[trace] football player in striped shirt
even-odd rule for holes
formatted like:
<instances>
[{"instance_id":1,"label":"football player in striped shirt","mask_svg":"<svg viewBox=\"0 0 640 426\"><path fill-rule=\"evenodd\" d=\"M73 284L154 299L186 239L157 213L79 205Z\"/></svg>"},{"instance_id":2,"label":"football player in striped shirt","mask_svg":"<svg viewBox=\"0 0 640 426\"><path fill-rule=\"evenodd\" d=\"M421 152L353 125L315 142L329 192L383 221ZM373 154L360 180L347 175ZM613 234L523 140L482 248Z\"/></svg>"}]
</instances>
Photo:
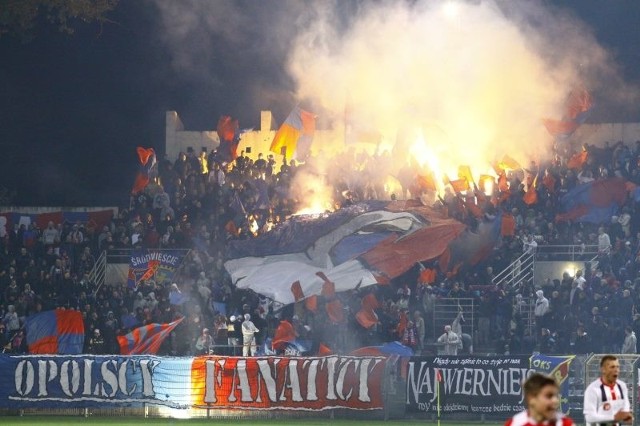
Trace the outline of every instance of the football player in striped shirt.
<instances>
[{"instance_id":1,"label":"football player in striped shirt","mask_svg":"<svg viewBox=\"0 0 640 426\"><path fill-rule=\"evenodd\" d=\"M560 398L558 384L553 378L539 373L533 373L525 382L523 386L525 402L527 409L515 415L505 423L505 426L574 426L574 422L569 418L564 416L558 412Z\"/></svg>"}]
</instances>

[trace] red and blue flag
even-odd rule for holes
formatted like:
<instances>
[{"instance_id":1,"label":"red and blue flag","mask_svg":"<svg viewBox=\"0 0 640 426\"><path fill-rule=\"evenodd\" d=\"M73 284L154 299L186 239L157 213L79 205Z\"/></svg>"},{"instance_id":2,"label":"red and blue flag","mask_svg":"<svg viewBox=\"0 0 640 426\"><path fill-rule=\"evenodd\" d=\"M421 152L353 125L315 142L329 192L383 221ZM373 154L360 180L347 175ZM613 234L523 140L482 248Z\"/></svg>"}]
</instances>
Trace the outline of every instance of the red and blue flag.
<instances>
[{"instance_id":1,"label":"red and blue flag","mask_svg":"<svg viewBox=\"0 0 640 426\"><path fill-rule=\"evenodd\" d=\"M84 326L82 315L79 311L56 309L57 310L47 311L29 316L26 320L25 326L26 330L29 353L36 354L79 354L83 352L84 338Z\"/></svg>"},{"instance_id":2,"label":"red and blue flag","mask_svg":"<svg viewBox=\"0 0 640 426\"><path fill-rule=\"evenodd\" d=\"M543 123L551 135L562 138L570 136L587 118L593 106L593 100L589 92L584 88L577 88L571 91L565 103L563 116L561 120L548 119L544 119Z\"/></svg>"},{"instance_id":3,"label":"red and blue flag","mask_svg":"<svg viewBox=\"0 0 640 426\"><path fill-rule=\"evenodd\" d=\"M140 168L137 175L131 193L136 194L144 190L150 181L152 169L153 169L156 163L156 156L153 148L146 148L138 147L136 149L140 164Z\"/></svg>"},{"instance_id":4,"label":"red and blue flag","mask_svg":"<svg viewBox=\"0 0 640 426\"><path fill-rule=\"evenodd\" d=\"M618 210L625 202L627 198L627 183L623 178L615 178L605 179L594 181L579 185L574 188L561 198L560 203L562 212L556 216L556 221L573 221L578 222L601 223L610 221L612 216L616 214Z\"/></svg>"},{"instance_id":5,"label":"red and blue flag","mask_svg":"<svg viewBox=\"0 0 640 426\"><path fill-rule=\"evenodd\" d=\"M184 318L184 317L167 324L152 323L135 329L126 335L117 337L120 349L122 355L151 354L156 354L163 342L173 330Z\"/></svg>"}]
</instances>

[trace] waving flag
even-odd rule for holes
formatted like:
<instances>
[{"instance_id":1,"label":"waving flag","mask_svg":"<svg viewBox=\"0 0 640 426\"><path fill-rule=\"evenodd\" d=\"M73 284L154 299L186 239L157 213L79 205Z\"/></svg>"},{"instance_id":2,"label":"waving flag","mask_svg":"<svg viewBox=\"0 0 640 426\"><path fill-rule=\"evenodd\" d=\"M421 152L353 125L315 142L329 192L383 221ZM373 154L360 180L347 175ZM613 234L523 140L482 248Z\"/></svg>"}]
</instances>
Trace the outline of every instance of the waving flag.
<instances>
[{"instance_id":1,"label":"waving flag","mask_svg":"<svg viewBox=\"0 0 640 426\"><path fill-rule=\"evenodd\" d=\"M561 138L570 136L586 119L593 105L593 100L588 91L584 88L578 88L571 91L565 103L564 111L562 119L558 120L550 119L544 119L542 120L548 132L553 136Z\"/></svg>"},{"instance_id":2,"label":"waving flag","mask_svg":"<svg viewBox=\"0 0 640 426\"><path fill-rule=\"evenodd\" d=\"M146 148L138 147L136 149L140 164L140 168L137 175L131 193L136 194L144 190L149 183L152 170L156 163L155 151L151 148Z\"/></svg>"},{"instance_id":3,"label":"waving flag","mask_svg":"<svg viewBox=\"0 0 640 426\"><path fill-rule=\"evenodd\" d=\"M161 324L155 323L146 325L135 329L123 336L116 336L120 347L121 354L125 355L148 354L156 354L162 343L171 332L185 317L181 318L168 324Z\"/></svg>"},{"instance_id":4,"label":"waving flag","mask_svg":"<svg viewBox=\"0 0 640 426\"><path fill-rule=\"evenodd\" d=\"M239 133L238 135L239 125L237 119L233 119L229 116L221 116L217 125L217 133L219 137L220 143L218 150L219 155L221 160L229 162L233 161L238 157L237 150L239 143Z\"/></svg>"},{"instance_id":5,"label":"waving flag","mask_svg":"<svg viewBox=\"0 0 640 426\"><path fill-rule=\"evenodd\" d=\"M368 329L374 326L378 323L378 318L375 313L375 309L379 308L379 303L373 293L370 293L364 297L361 302L361 307L360 311L356 313L356 320L363 328Z\"/></svg>"},{"instance_id":6,"label":"waving flag","mask_svg":"<svg viewBox=\"0 0 640 426\"><path fill-rule=\"evenodd\" d=\"M29 352L33 354L78 354L82 353L84 342L84 326L82 315L79 311L58 309L44 312L27 317L25 325Z\"/></svg>"},{"instance_id":7,"label":"waving flag","mask_svg":"<svg viewBox=\"0 0 640 426\"><path fill-rule=\"evenodd\" d=\"M561 198L560 203L563 212L556 216L556 221L570 221L596 223L603 223L611 220L611 218L625 202L627 197L627 186L625 180L621 178L611 178L586 183L577 186Z\"/></svg>"},{"instance_id":8,"label":"waving flag","mask_svg":"<svg viewBox=\"0 0 640 426\"><path fill-rule=\"evenodd\" d=\"M465 228L463 224L427 207L417 206L404 202L368 201L350 206L320 217L310 216L294 216L270 232L253 239L230 241L227 250L230 259L224 264L236 287L251 290L285 304L293 303L299 289L310 300L315 295L331 293L327 281L332 283L336 293L377 284L384 279L392 279L409 270L418 262L436 259ZM340 310L337 303L329 307L339 320ZM293 292L290 283L300 282L300 288Z\"/></svg>"},{"instance_id":9,"label":"waving flag","mask_svg":"<svg viewBox=\"0 0 640 426\"><path fill-rule=\"evenodd\" d=\"M295 300L295 302L297 302L304 299L305 297L299 281L295 281L291 286L291 290Z\"/></svg>"},{"instance_id":10,"label":"waving flag","mask_svg":"<svg viewBox=\"0 0 640 426\"><path fill-rule=\"evenodd\" d=\"M290 322L286 320L282 320L278 326L275 332L272 344L274 350L282 350L290 343L294 342L297 336L295 330L293 326Z\"/></svg>"},{"instance_id":11,"label":"waving flag","mask_svg":"<svg viewBox=\"0 0 640 426\"><path fill-rule=\"evenodd\" d=\"M458 268L463 265L476 265L490 256L501 234L502 226L502 216L499 215L493 218L484 220L478 225L477 230L465 229L459 237L452 241L449 245L449 258L447 262L441 262L441 268L445 271L451 271L456 274Z\"/></svg>"},{"instance_id":12,"label":"waving flag","mask_svg":"<svg viewBox=\"0 0 640 426\"><path fill-rule=\"evenodd\" d=\"M308 154L315 130L315 116L311 113L301 109L300 107L296 106L276 133L270 147L270 151L279 154L284 154L287 159L293 158L295 152L300 144L298 155L299 158L303 158Z\"/></svg>"},{"instance_id":13,"label":"waving flag","mask_svg":"<svg viewBox=\"0 0 640 426\"><path fill-rule=\"evenodd\" d=\"M537 174L532 183L527 190L523 197L523 200L525 204L530 205L536 204L538 201L538 196L536 188L538 176L537 177Z\"/></svg>"},{"instance_id":14,"label":"waving flag","mask_svg":"<svg viewBox=\"0 0 640 426\"><path fill-rule=\"evenodd\" d=\"M574 154L569 160L566 166L570 169L580 169L587 162L588 158L588 151L584 150L583 150L578 153Z\"/></svg>"},{"instance_id":15,"label":"waving flag","mask_svg":"<svg viewBox=\"0 0 640 426\"><path fill-rule=\"evenodd\" d=\"M474 184L474 180L470 167L467 165L460 165L458 169L458 177L459 179L463 179L467 181L467 186L470 187Z\"/></svg>"}]
</instances>

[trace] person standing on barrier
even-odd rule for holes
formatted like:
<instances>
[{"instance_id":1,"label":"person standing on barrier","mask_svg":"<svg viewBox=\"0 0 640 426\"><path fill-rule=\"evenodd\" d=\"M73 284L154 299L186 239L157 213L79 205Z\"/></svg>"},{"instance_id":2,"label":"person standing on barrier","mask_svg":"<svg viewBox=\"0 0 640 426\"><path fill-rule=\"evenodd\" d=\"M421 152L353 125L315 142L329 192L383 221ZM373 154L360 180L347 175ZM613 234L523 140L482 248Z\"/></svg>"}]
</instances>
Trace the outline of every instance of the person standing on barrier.
<instances>
[{"instance_id":1,"label":"person standing on barrier","mask_svg":"<svg viewBox=\"0 0 640 426\"><path fill-rule=\"evenodd\" d=\"M251 320L251 314L245 314L244 317L245 320L242 324L243 346L243 356L248 357L249 353L253 356L255 356L257 348L255 336L255 333L259 332L259 331Z\"/></svg>"},{"instance_id":2,"label":"person standing on barrier","mask_svg":"<svg viewBox=\"0 0 640 426\"><path fill-rule=\"evenodd\" d=\"M616 356L612 355L604 355L600 361L601 377L592 382L585 390L583 410L587 426L613 425L618 426L625 423L631 424L633 420L633 416L631 410L628 387L623 381L618 379L620 369L620 365Z\"/></svg>"},{"instance_id":3,"label":"person standing on barrier","mask_svg":"<svg viewBox=\"0 0 640 426\"><path fill-rule=\"evenodd\" d=\"M438 352L439 355L457 355L458 347L461 342L460 338L457 334L452 331L452 327L449 325L444 326L444 333L437 339L437 343L439 347Z\"/></svg>"},{"instance_id":4,"label":"person standing on barrier","mask_svg":"<svg viewBox=\"0 0 640 426\"><path fill-rule=\"evenodd\" d=\"M562 415L558 410L560 401L558 384L553 378L539 373L535 373L528 377L523 386L524 397L527 409L517 414L505 422L505 426L573 426L574 422L569 418Z\"/></svg>"}]
</instances>

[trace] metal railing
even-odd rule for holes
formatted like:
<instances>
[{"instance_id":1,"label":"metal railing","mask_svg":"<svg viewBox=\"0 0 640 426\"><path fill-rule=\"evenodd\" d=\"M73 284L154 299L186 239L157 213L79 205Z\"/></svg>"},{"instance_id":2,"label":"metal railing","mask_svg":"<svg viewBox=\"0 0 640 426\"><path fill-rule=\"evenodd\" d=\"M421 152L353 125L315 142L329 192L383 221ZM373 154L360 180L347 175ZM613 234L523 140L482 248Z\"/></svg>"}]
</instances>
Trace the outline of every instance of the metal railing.
<instances>
[{"instance_id":1,"label":"metal railing","mask_svg":"<svg viewBox=\"0 0 640 426\"><path fill-rule=\"evenodd\" d=\"M130 263L131 257L133 252L137 250L132 248L120 248L116 249L111 249L107 251L106 256L106 263L111 264L117 264ZM156 251L161 251L182 252L186 255L191 249L150 249Z\"/></svg>"},{"instance_id":2,"label":"metal railing","mask_svg":"<svg viewBox=\"0 0 640 426\"><path fill-rule=\"evenodd\" d=\"M100 288L105 282L106 276L106 270L107 256L106 251L102 251L88 275L89 279L95 286L97 292Z\"/></svg>"},{"instance_id":3,"label":"metal railing","mask_svg":"<svg viewBox=\"0 0 640 426\"><path fill-rule=\"evenodd\" d=\"M537 247L536 256L536 260L563 261L589 261L598 256L598 245L589 245L581 244L579 245L541 245Z\"/></svg>"},{"instance_id":4,"label":"metal railing","mask_svg":"<svg viewBox=\"0 0 640 426\"><path fill-rule=\"evenodd\" d=\"M533 281L534 277L536 255L535 252L525 252L502 271L495 276L493 280L493 284L498 285L502 285L505 290L510 290L517 291L525 282Z\"/></svg>"}]
</instances>

